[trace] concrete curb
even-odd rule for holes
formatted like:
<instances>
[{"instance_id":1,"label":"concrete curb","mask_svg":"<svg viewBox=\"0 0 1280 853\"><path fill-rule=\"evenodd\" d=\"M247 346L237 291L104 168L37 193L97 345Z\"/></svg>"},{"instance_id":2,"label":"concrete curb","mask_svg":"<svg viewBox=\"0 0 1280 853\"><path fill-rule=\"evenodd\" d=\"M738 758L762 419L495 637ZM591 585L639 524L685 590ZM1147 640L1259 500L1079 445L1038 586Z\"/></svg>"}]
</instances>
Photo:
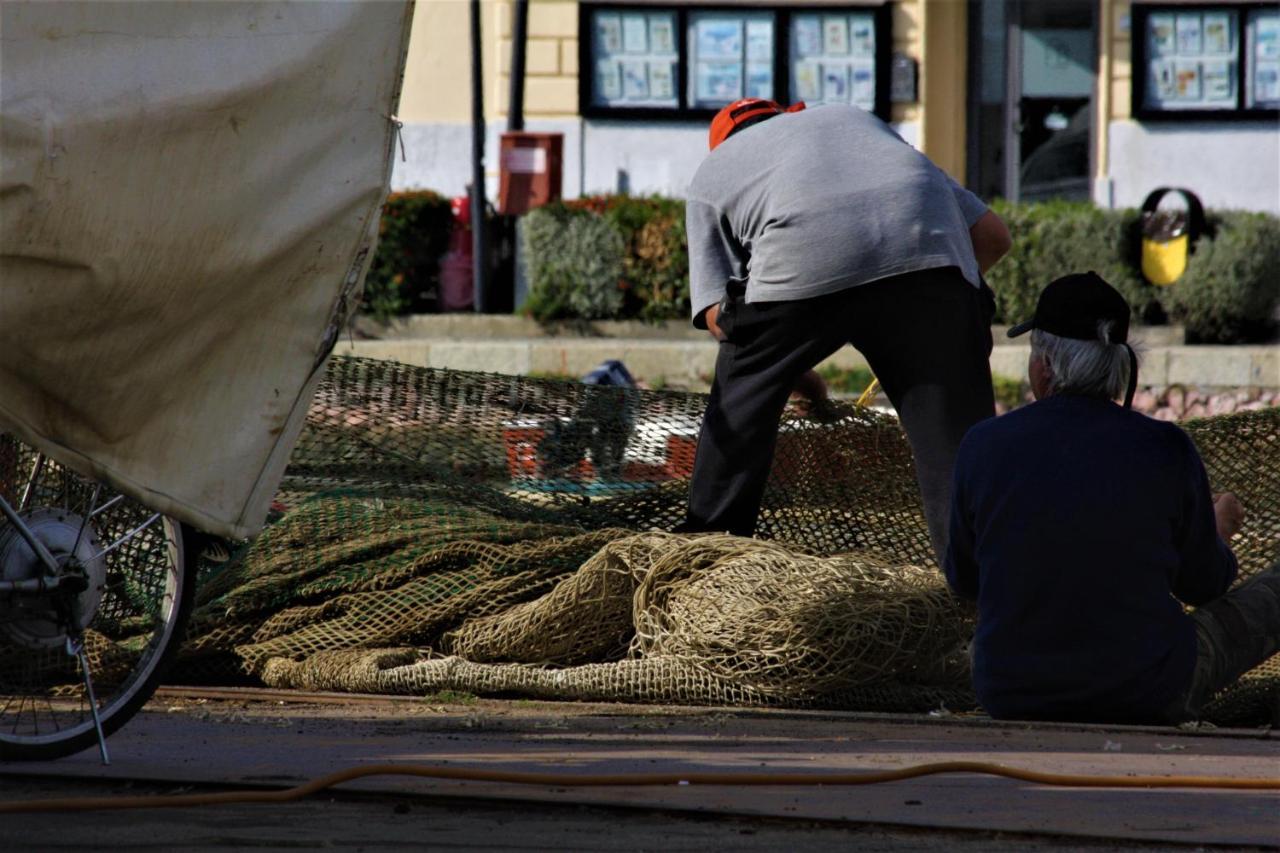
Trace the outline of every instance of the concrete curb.
<instances>
[{"instance_id":1,"label":"concrete curb","mask_svg":"<svg viewBox=\"0 0 1280 853\"><path fill-rule=\"evenodd\" d=\"M550 328L524 317L477 315L426 315L399 319L389 327L375 325L362 318L357 328L362 334L379 334L379 339L340 340L335 353L393 360L416 366L522 375L537 374L580 376L607 359L621 359L634 375L656 386L666 384L705 389L715 368L716 345L707 334L679 321L656 324L617 321L576 323ZM1147 327L1136 330L1134 336L1140 343L1141 383L1150 386L1184 385L1211 388L1280 388L1280 344L1239 346L1181 345L1181 327ZM1024 378L1029 347L1025 338L1007 339L1005 327L993 327L992 372L999 376ZM848 346L823 363L845 369L867 366L864 358Z\"/></svg>"}]
</instances>

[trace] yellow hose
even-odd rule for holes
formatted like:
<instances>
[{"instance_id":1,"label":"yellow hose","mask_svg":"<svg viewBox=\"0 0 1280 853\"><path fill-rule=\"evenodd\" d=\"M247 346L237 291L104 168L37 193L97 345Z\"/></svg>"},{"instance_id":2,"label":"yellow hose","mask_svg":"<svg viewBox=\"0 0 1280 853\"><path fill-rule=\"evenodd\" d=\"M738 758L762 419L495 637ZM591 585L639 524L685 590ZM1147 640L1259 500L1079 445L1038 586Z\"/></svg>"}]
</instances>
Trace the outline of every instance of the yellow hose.
<instances>
[{"instance_id":1,"label":"yellow hose","mask_svg":"<svg viewBox=\"0 0 1280 853\"><path fill-rule=\"evenodd\" d=\"M951 761L917 765L895 770L847 773L690 772L598 774L575 774L490 770L424 765L381 764L338 771L289 789L271 791L249 790L202 794L61 798L0 803L0 814L185 807L240 803L281 803L295 801L332 786L357 779L377 775L396 775L451 780L562 787L648 786L669 785L789 786L841 786L875 784L945 773L979 773L1039 784L1068 787L1233 789L1238 790L1280 790L1280 777L1246 778L1200 776L1107 776L1046 773L984 762Z\"/></svg>"},{"instance_id":2,"label":"yellow hose","mask_svg":"<svg viewBox=\"0 0 1280 853\"><path fill-rule=\"evenodd\" d=\"M878 391L880 386L877 378L873 376L872 381L862 393L854 404L858 407L863 407L868 405Z\"/></svg>"}]
</instances>

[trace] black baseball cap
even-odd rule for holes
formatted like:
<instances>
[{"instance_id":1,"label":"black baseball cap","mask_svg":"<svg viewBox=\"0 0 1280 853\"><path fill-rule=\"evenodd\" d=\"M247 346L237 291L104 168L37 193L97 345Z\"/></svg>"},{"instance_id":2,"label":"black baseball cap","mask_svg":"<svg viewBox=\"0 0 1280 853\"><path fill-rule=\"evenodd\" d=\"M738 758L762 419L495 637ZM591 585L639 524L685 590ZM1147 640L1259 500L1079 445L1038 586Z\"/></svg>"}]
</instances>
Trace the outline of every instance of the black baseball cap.
<instances>
[{"instance_id":1,"label":"black baseball cap","mask_svg":"<svg viewBox=\"0 0 1280 853\"><path fill-rule=\"evenodd\" d=\"M1110 344L1126 344L1130 319L1130 310L1125 298L1094 271L1060 277L1047 285L1040 295L1033 318L1008 329L1008 337L1016 337L1036 328L1058 336L1082 340L1098 340L1098 322L1112 321Z\"/></svg>"},{"instance_id":2,"label":"black baseball cap","mask_svg":"<svg viewBox=\"0 0 1280 853\"><path fill-rule=\"evenodd\" d=\"M1130 409L1136 389L1138 364L1136 354L1127 341L1130 318L1130 308L1124 297L1094 271L1060 277L1047 285L1040 295L1034 316L1029 320L1014 326L1007 333L1010 338L1019 336L1033 329L1038 329L1060 337L1099 342L1098 325L1100 321L1110 321L1112 325L1108 343L1124 345L1128 351L1130 366L1129 379L1123 406Z\"/></svg>"}]
</instances>

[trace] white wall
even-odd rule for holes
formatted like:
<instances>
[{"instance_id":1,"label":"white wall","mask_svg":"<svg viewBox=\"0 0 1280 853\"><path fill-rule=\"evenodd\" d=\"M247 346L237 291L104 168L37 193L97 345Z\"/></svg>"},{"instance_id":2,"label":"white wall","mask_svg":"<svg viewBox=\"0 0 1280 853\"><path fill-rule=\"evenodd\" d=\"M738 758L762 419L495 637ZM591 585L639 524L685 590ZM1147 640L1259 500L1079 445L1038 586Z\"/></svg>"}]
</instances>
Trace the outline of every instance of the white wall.
<instances>
[{"instance_id":1,"label":"white wall","mask_svg":"<svg viewBox=\"0 0 1280 853\"><path fill-rule=\"evenodd\" d=\"M1150 191L1161 186L1187 187L1198 195L1206 207L1247 209L1280 214L1280 124L1269 122L1141 123L1125 119L1109 125L1109 182L1101 182L1095 190L1095 201L1103 206L1138 207Z\"/></svg>"},{"instance_id":2,"label":"white wall","mask_svg":"<svg viewBox=\"0 0 1280 853\"><path fill-rule=\"evenodd\" d=\"M564 134L563 191L565 198L619 191L625 187L631 194L683 197L691 178L707 152L707 125L701 122L644 125L627 122L571 119L528 121L525 130L532 132L558 132ZM448 196L463 195L471 179L471 124L435 122L404 125L401 132L406 160L402 160L397 149L391 184L393 190L430 189ZM487 123L485 159L487 194L492 201L498 185L498 141L506 123L499 121ZM918 145L918 124L905 122L894 128L911 145Z\"/></svg>"},{"instance_id":3,"label":"white wall","mask_svg":"<svg viewBox=\"0 0 1280 853\"><path fill-rule=\"evenodd\" d=\"M625 188L633 195L659 195L683 197L694 173L708 152L708 129L705 121L642 125L633 122L590 120L585 123L583 186L587 194L618 191Z\"/></svg>"},{"instance_id":4,"label":"white wall","mask_svg":"<svg viewBox=\"0 0 1280 853\"><path fill-rule=\"evenodd\" d=\"M401 132L405 150L405 161L397 149L391 182L392 190L431 189L447 196L464 195L471 178L471 143L472 129L470 124L435 122L404 125ZM566 198L582 195L582 121L573 119L526 121L525 130L529 132L555 132L563 134L563 191ZM486 126L485 168L487 197L492 201L498 191L498 144L506 126L504 121L489 121Z\"/></svg>"}]
</instances>

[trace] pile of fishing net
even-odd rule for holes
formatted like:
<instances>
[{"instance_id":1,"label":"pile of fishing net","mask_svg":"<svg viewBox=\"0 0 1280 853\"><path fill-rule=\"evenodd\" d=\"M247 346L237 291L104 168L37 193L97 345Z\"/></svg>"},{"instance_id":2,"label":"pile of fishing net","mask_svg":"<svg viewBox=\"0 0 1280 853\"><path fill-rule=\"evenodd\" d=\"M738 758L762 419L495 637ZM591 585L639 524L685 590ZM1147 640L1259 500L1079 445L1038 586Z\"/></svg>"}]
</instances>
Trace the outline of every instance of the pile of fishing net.
<instances>
[{"instance_id":1,"label":"pile of fishing net","mask_svg":"<svg viewBox=\"0 0 1280 853\"><path fill-rule=\"evenodd\" d=\"M842 406L784 418L757 539L666 534L683 516L698 422L705 404L701 395L413 368L377 360L334 359L278 495L281 517L223 568L207 570L176 678L200 683L254 681L277 687L408 694L450 690L546 698L896 710L973 709L965 644L973 632L973 610L950 595L932 559L907 443L894 417L868 409ZM1270 565L1280 542L1280 409L1188 422L1217 489L1237 492L1250 514L1234 543L1245 577ZM1233 724L1270 722L1280 693L1280 659L1272 659L1217 701L1206 718Z\"/></svg>"}]
</instances>

